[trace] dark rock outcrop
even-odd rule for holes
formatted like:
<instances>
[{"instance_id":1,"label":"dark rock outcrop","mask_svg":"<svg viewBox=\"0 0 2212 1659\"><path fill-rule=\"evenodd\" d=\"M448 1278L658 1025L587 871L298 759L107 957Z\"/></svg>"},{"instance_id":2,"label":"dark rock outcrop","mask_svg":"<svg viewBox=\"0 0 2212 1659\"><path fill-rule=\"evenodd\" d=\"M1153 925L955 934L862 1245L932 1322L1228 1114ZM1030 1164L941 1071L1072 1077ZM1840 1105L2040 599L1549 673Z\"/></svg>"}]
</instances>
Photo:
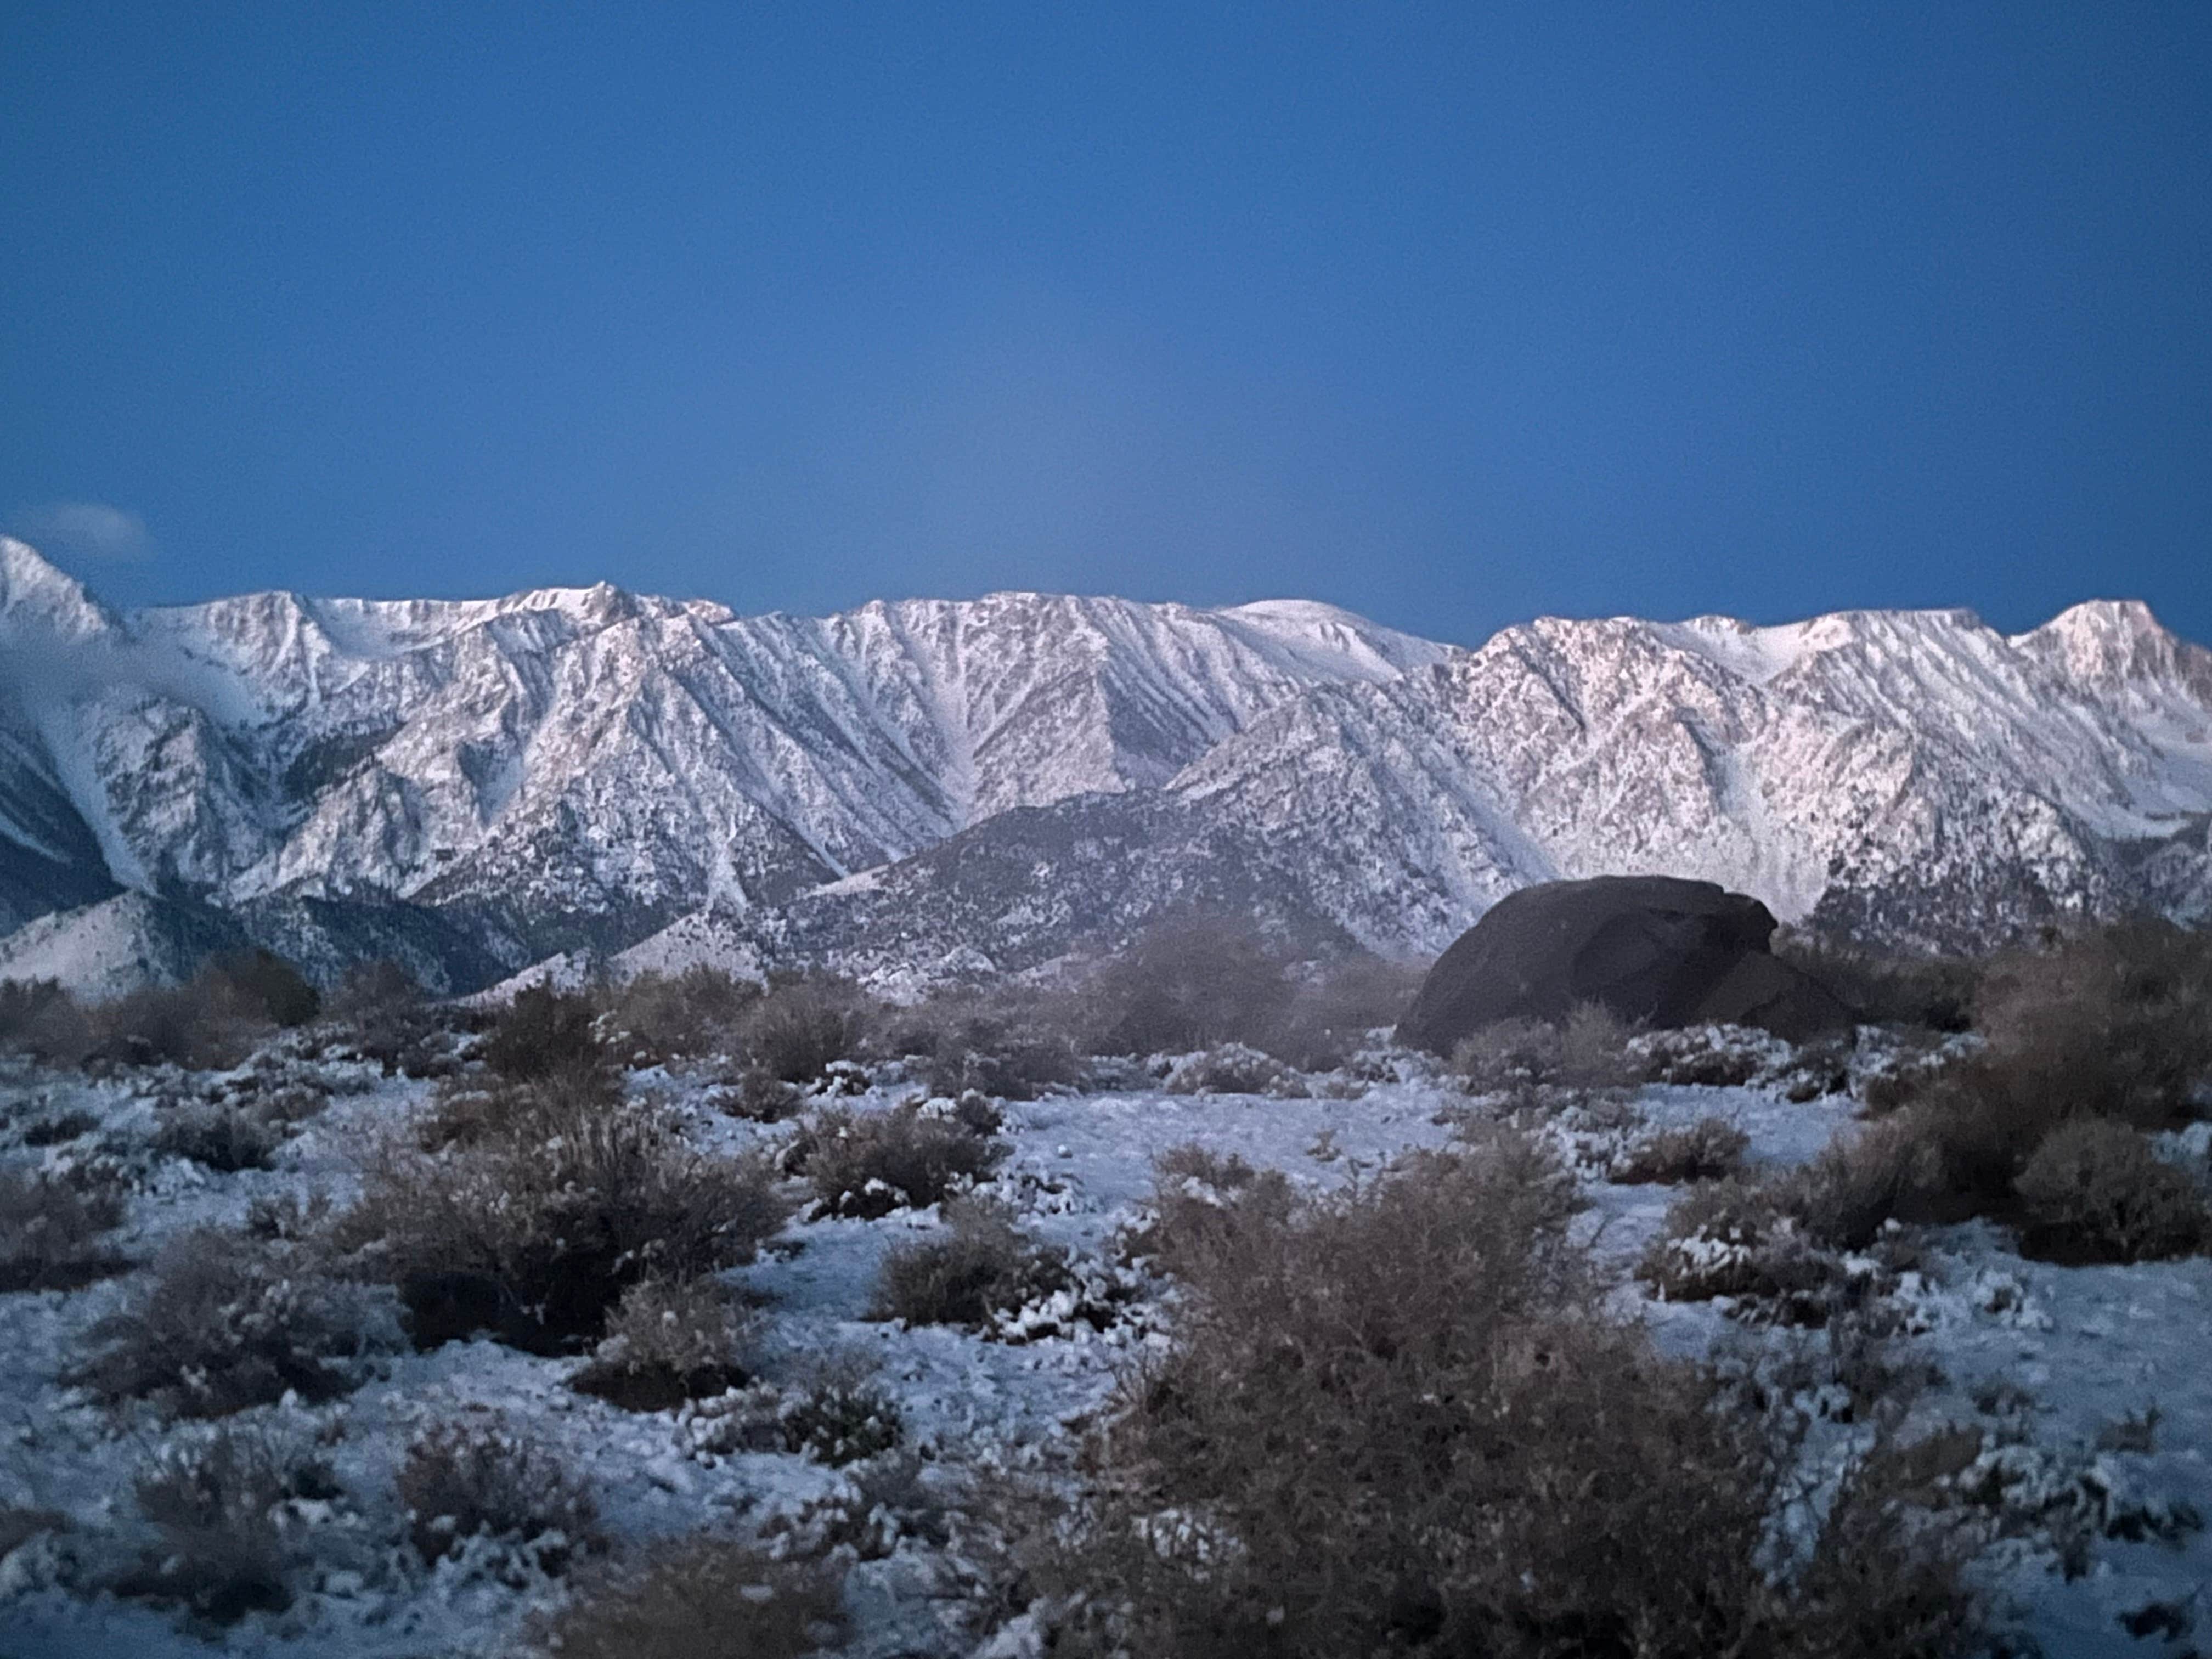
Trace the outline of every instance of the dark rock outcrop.
<instances>
[{"instance_id":1,"label":"dark rock outcrop","mask_svg":"<svg viewBox=\"0 0 2212 1659\"><path fill-rule=\"evenodd\" d=\"M1631 1023L1664 1028L1714 1022L1752 1024L1796 1042L1847 1026L1850 1015L1840 1002L1816 982L1769 952L1776 920L1761 902L1710 883L1662 877L1608 877L1540 884L1514 892L1500 901L1438 958L1397 1031L1401 1042L1443 1054L1480 1027L1510 1018L1563 1019L1578 1003L1599 1003Z\"/></svg>"}]
</instances>

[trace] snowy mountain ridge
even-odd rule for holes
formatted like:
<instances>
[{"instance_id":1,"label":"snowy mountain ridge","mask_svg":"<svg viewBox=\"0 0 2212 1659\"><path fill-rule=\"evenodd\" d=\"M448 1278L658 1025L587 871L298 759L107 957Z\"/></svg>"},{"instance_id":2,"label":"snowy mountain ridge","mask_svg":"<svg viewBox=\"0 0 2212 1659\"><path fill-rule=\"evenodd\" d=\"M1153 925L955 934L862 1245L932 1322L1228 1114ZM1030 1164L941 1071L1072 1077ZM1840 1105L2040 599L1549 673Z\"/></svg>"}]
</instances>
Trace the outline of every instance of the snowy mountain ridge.
<instances>
[{"instance_id":1,"label":"snowy mountain ridge","mask_svg":"<svg viewBox=\"0 0 2212 1659\"><path fill-rule=\"evenodd\" d=\"M866 963L968 952L1008 964L1119 934L1163 908L1243 902L1310 931L1396 952L1437 949L1505 890L1552 875L1647 869L1711 876L1761 895L1780 913L1923 943L2142 903L2195 915L2212 894L2212 654L2169 635L2140 604L2094 601L2010 638L1962 611L1843 613L1772 629L1721 618L1530 622L1469 650L1416 639L1319 603L1281 599L1218 610L1031 593L872 603L831 617L755 617L599 586L464 601L322 600L279 592L131 613L111 610L22 544L0 538L0 927L43 927L0 945L0 972L69 963L71 910L137 892L131 928L234 922L327 970L374 948L453 986L562 952L639 951L655 961L787 948ZM94 930L111 979L121 923L110 915Z\"/></svg>"}]
</instances>

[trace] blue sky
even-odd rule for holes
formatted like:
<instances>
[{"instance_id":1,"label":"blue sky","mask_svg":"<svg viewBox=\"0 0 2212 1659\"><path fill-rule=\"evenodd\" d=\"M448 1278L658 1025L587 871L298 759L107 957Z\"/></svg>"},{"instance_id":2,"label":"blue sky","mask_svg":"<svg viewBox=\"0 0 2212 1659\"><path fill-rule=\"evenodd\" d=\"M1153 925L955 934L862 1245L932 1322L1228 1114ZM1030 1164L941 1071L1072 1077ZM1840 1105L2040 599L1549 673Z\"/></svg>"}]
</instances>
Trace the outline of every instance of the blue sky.
<instances>
[{"instance_id":1,"label":"blue sky","mask_svg":"<svg viewBox=\"0 0 2212 1659\"><path fill-rule=\"evenodd\" d=\"M1468 641L1528 615L1728 611L1768 622L1845 605L1966 605L2013 629L2087 595L2137 595L2193 637L2212 641L2212 14L2203 3L1395 6L52 5L18 0L0 13L0 514L125 604L284 586L316 592L467 594L600 580L760 610L823 611L880 596L1036 586L1218 604L1282 593L1328 599L1414 630Z\"/></svg>"}]
</instances>

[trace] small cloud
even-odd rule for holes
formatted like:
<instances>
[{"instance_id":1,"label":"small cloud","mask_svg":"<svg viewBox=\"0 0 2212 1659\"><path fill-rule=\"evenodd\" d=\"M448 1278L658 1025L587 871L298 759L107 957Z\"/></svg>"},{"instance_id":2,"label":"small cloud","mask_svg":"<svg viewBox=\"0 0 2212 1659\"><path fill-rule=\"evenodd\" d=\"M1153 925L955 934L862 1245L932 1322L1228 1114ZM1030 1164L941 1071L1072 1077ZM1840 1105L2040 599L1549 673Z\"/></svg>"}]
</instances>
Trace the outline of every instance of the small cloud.
<instances>
[{"instance_id":1,"label":"small cloud","mask_svg":"<svg viewBox=\"0 0 2212 1659\"><path fill-rule=\"evenodd\" d=\"M94 502L54 502L23 509L9 517L7 530L50 555L112 563L141 562L153 558L155 546L143 520L137 514L107 504Z\"/></svg>"}]
</instances>

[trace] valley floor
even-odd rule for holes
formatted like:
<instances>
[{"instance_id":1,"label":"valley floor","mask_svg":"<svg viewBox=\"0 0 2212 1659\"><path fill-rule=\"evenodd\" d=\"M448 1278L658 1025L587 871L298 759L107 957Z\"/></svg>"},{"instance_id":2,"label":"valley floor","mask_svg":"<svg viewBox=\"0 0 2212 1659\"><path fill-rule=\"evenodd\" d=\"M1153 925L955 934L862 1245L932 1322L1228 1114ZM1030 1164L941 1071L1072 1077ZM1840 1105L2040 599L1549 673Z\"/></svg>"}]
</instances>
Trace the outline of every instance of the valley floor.
<instances>
[{"instance_id":1,"label":"valley floor","mask_svg":"<svg viewBox=\"0 0 2212 1659\"><path fill-rule=\"evenodd\" d=\"M1117 1091L1005 1105L1009 1157L991 1184L1030 1231L1067 1249L1094 1284L1129 1297L1103 1331L1078 1320L1025 1341L866 1320L878 1263L888 1248L939 1225L935 1211L790 1223L758 1263L733 1274L757 1300L760 1368L772 1385L794 1389L827 1367L863 1373L897 1406L907 1454L835 1469L794 1454L720 1449L712 1407L633 1414L568 1386L580 1360L534 1358L479 1340L391 1358L367 1386L329 1405L263 1407L240 1419L322 1447L343 1495L304 1510L317 1565L290 1608L198 1633L169 1613L72 1587L132 1523L132 1480L169 1442L206 1435L205 1426L117 1419L58 1379L82 1354L88 1329L131 1293L134 1274L74 1291L0 1296L0 1505L63 1511L68 1528L39 1533L0 1560L0 1654L6 1659L180 1659L210 1651L271 1656L455 1656L511 1652L532 1609L558 1605L563 1584L489 1544L427 1571L405 1550L392 1483L400 1447L421 1426L491 1416L547 1445L591 1487L615 1546L722 1525L780 1537L794 1555L835 1546L857 1559L846 1588L854 1656L1041 1653L1023 1620L1005 1626L958 1517L943 1513L967 1469L1052 1470L1173 1316L1160 1282L1116 1263L1115 1239L1147 1203L1156 1153L1191 1141L1322 1187L1368 1176L1407 1149L1443 1146L1470 1103L1423 1061L1392 1055L1398 1075L1352 1100ZM1893 1287L1904 1355L1940 1373L1912 1407L1923 1425L1972 1425L2021 1515L2079 1514L2093 1541L2069 1577L2051 1551L2026 1541L1987 1557L1984 1567L2047 1654L2088 1658L2186 1652L2212 1565L2211 1367L2212 1261L2075 1269L2021 1260L2002 1231L1980 1224L1929 1232L1917 1267ZM254 1200L321 1191L343 1203L369 1139L431 1087L329 1063L331 1082L351 1088L285 1146L272 1170L225 1175L143 1151L160 1090L184 1085L176 1075L97 1081L18 1068L0 1079L1 1146L11 1162L54 1164L134 1143L139 1187L118 1242L142 1262L184 1228L242 1224ZM1717 1305L1654 1303L1627 1275L1675 1194L1668 1187L1612 1185L1603 1169L1630 1127L1598 1127L1563 1114L1550 1130L1578 1160L1599 1250L1623 1268L1620 1297L1670 1350L1818 1342L1821 1334L1748 1326ZM1723 1116L1748 1133L1755 1161L1803 1161L1851 1121L1849 1095L1793 1104L1771 1088L1646 1085L1632 1101L1641 1128ZM702 1142L729 1147L781 1141L793 1132L720 1115L696 1083L659 1071L633 1074L631 1089L665 1091ZM97 1121L78 1141L35 1151L21 1146L26 1122L74 1109ZM2148 1449L2098 1449L2116 1420L2156 1407ZM866 1110L915 1092L893 1073L848 1104Z\"/></svg>"}]
</instances>

